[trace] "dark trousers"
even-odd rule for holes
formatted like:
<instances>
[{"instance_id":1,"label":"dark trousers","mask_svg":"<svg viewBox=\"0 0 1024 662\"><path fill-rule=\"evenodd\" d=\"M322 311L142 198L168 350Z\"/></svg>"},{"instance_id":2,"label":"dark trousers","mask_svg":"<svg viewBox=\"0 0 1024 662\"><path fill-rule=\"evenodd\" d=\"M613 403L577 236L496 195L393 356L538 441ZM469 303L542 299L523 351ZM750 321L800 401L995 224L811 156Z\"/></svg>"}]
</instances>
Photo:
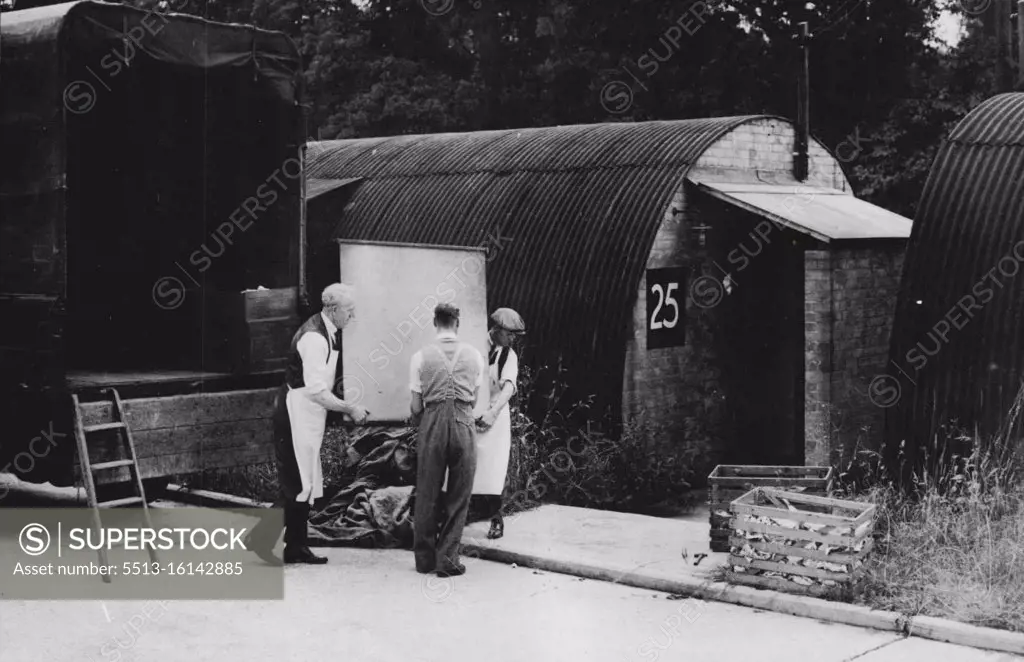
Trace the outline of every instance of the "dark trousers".
<instances>
[{"instance_id":1,"label":"dark trousers","mask_svg":"<svg viewBox=\"0 0 1024 662\"><path fill-rule=\"evenodd\" d=\"M503 495L472 495L470 510L473 521L491 520L502 516L503 500Z\"/></svg>"},{"instance_id":2,"label":"dark trousers","mask_svg":"<svg viewBox=\"0 0 1024 662\"><path fill-rule=\"evenodd\" d=\"M284 540L286 549L291 548L297 549L308 546L308 522L310 511L310 505L279 497L272 505L271 509L280 508L284 509ZM273 549L281 535L282 529L275 523L275 519L264 514L252 530L251 537L252 549Z\"/></svg>"},{"instance_id":3,"label":"dark trousers","mask_svg":"<svg viewBox=\"0 0 1024 662\"><path fill-rule=\"evenodd\" d=\"M458 416L451 401L426 407L418 431L417 454L417 477L414 513L414 537L413 546L416 568L421 573L455 569L459 561L459 549L469 507L476 467L475 433L472 423L461 420L462 416ZM448 474L447 492L442 499L442 491L446 470Z\"/></svg>"},{"instance_id":4,"label":"dark trousers","mask_svg":"<svg viewBox=\"0 0 1024 662\"><path fill-rule=\"evenodd\" d=\"M285 547L303 547L307 545L310 507L309 503L298 503L295 499L302 491L302 484L293 446L290 423L285 402L288 389L286 385L278 394L273 420L275 443L275 456L279 486L279 495L271 508L284 508ZM272 550L281 534L281 528L275 525L275 519L263 516L251 532L253 545Z\"/></svg>"}]
</instances>

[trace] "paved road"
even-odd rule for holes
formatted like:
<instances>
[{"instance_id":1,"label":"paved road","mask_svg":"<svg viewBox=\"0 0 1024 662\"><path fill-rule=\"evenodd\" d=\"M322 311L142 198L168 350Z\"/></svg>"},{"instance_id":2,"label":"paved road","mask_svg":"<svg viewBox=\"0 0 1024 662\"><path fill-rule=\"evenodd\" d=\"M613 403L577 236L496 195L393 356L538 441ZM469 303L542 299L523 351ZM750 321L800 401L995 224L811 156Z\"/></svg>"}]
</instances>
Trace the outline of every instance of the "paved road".
<instances>
[{"instance_id":1,"label":"paved road","mask_svg":"<svg viewBox=\"0 0 1024 662\"><path fill-rule=\"evenodd\" d=\"M466 576L447 581L414 573L410 552L330 549L328 566L286 568L286 600L278 602L9 602L0 602L0 662L88 662L103 660L135 660L151 662L289 662L296 660L355 662L544 662L737 661L894 662L899 661L992 662L1024 659L878 632L722 604L670 599L664 594L472 559Z\"/></svg>"}]
</instances>

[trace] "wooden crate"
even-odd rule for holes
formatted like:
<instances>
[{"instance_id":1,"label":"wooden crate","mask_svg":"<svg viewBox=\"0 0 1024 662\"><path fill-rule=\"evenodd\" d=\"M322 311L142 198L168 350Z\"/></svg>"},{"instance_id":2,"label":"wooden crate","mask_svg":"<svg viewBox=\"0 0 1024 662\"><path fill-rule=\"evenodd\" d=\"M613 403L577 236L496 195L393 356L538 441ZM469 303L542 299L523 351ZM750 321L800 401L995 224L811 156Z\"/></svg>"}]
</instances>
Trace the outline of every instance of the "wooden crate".
<instances>
[{"instance_id":1,"label":"wooden crate","mask_svg":"<svg viewBox=\"0 0 1024 662\"><path fill-rule=\"evenodd\" d=\"M211 393L197 393L162 397L130 398L123 400L125 417L132 430L140 474L143 479L198 473L210 469L234 468L274 461L273 413L278 387L273 388ZM92 462L105 462L124 458L122 443L114 430L100 431L90 438ZM114 422L115 414L110 400L82 403L83 426ZM127 468L115 468L96 472L96 484L127 482L131 477ZM77 460L75 471L78 478Z\"/></svg>"},{"instance_id":2,"label":"wooden crate","mask_svg":"<svg viewBox=\"0 0 1024 662\"><path fill-rule=\"evenodd\" d=\"M729 552L730 520L729 507L731 502L756 487L781 487L792 491L823 496L828 496L832 490L833 472L832 467L819 467L760 465L719 465L708 475L710 538L710 547L713 552Z\"/></svg>"},{"instance_id":3,"label":"wooden crate","mask_svg":"<svg viewBox=\"0 0 1024 662\"><path fill-rule=\"evenodd\" d=\"M208 370L245 374L271 371L284 369L291 340L301 323L298 313L298 288L275 289L230 293L211 293L206 298L204 367Z\"/></svg>"},{"instance_id":4,"label":"wooden crate","mask_svg":"<svg viewBox=\"0 0 1024 662\"><path fill-rule=\"evenodd\" d=\"M730 553L726 573L727 582L819 597L836 596L854 581L873 545L873 532L876 506L870 503L849 501L760 487L731 502L734 531L730 537Z\"/></svg>"}]
</instances>

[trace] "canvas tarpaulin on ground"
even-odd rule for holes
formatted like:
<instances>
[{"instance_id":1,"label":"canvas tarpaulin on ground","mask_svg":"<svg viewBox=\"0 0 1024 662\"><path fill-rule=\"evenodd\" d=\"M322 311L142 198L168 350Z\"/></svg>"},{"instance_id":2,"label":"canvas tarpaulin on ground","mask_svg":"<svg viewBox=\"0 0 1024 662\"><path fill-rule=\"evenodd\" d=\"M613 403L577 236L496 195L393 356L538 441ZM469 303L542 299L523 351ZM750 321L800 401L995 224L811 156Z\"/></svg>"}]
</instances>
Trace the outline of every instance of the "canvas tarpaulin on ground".
<instances>
[{"instance_id":1,"label":"canvas tarpaulin on ground","mask_svg":"<svg viewBox=\"0 0 1024 662\"><path fill-rule=\"evenodd\" d=\"M319 547L347 547L412 549L413 535L418 432L416 428L396 428L371 426L352 433L346 441L347 459L339 482L326 485L324 497L317 501L309 522L309 545ZM470 505L467 523L488 519L492 516L491 505L475 495ZM437 513L443 522L443 509Z\"/></svg>"},{"instance_id":2,"label":"canvas tarpaulin on ground","mask_svg":"<svg viewBox=\"0 0 1024 662\"><path fill-rule=\"evenodd\" d=\"M416 479L415 429L398 429L393 431L381 430L372 432L350 446L350 454L356 453L358 458L354 463L349 474L350 480L338 489L329 489L309 520L310 544L316 546L347 546L377 548L411 548L412 540L414 486ZM358 452L359 447L365 450L365 454Z\"/></svg>"}]
</instances>

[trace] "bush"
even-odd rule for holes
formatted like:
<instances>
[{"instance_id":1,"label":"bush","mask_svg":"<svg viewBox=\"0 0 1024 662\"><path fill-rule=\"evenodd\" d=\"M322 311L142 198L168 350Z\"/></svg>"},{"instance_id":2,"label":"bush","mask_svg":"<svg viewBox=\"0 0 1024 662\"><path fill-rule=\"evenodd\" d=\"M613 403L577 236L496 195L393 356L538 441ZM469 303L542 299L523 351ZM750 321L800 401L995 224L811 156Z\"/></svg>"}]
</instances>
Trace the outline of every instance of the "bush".
<instances>
[{"instance_id":1,"label":"bush","mask_svg":"<svg viewBox=\"0 0 1024 662\"><path fill-rule=\"evenodd\" d=\"M607 421L595 421L591 406L593 398L576 402L565 402L567 389L558 368L553 386L545 393L537 395L534 375L525 367L521 369L519 389L511 405L513 442L507 487L509 509L514 511L533 506L543 501L582 507L648 513L665 502L686 506L692 472L687 464L657 448L657 434L642 417L626 423L619 434L609 435ZM543 403L542 414L532 419L525 413L523 403L539 400Z\"/></svg>"}]
</instances>

